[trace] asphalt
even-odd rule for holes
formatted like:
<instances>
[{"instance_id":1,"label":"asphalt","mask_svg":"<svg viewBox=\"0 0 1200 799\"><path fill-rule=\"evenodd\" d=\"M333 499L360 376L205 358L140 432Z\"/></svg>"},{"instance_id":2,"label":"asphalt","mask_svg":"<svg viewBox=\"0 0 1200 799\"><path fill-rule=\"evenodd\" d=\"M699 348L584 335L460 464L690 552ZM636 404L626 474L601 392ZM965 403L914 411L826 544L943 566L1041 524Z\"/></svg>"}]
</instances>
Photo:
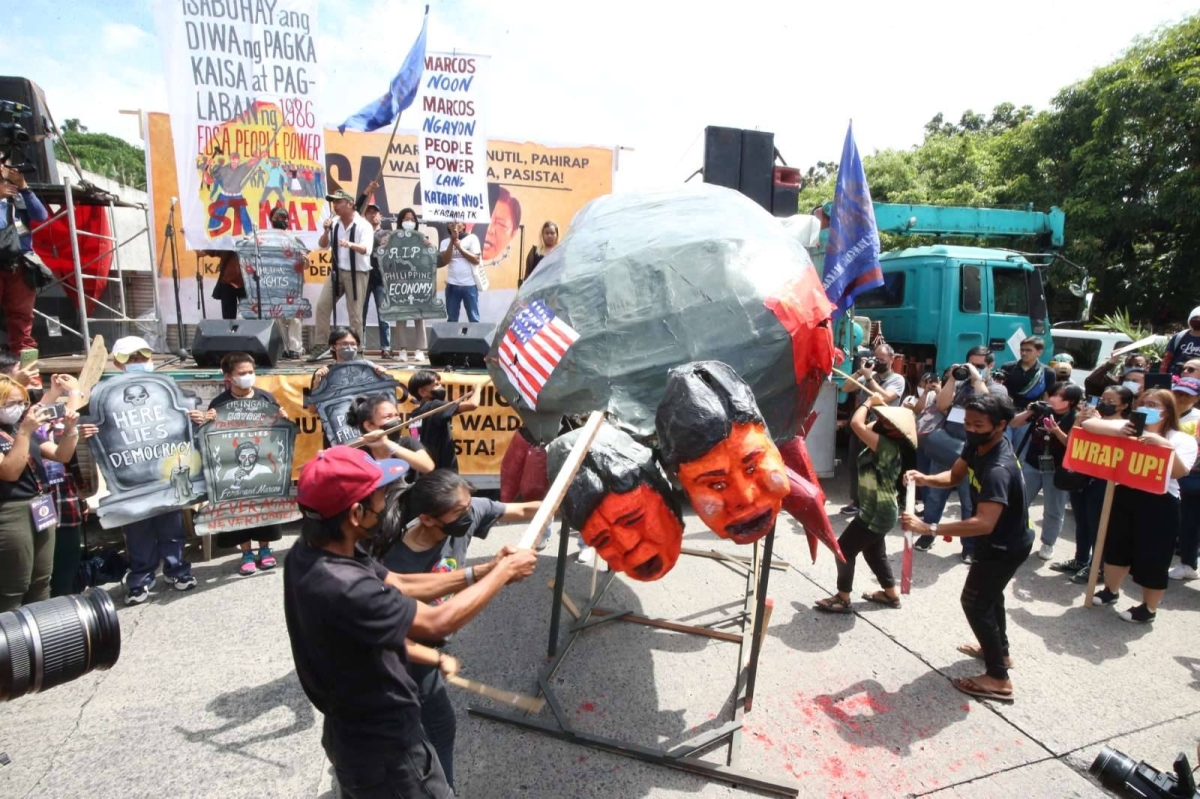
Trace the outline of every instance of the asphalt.
<instances>
[{"instance_id":1,"label":"asphalt","mask_svg":"<svg viewBox=\"0 0 1200 799\"><path fill-rule=\"evenodd\" d=\"M979 665L954 650L971 637L958 600L966 570L957 557L958 544L938 541L931 553L917 553L913 591L899 611L856 602L854 614L833 616L813 612L812 603L834 590L835 570L828 551L809 563L806 541L789 519L779 530L775 554L792 565L772 574L769 591L775 607L763 649L753 710L745 717L738 768L795 782L802 797L1086 797L1106 795L1086 770L1105 744L1167 771L1179 750L1194 758L1200 734L1199 584L1172 584L1154 625L1129 625L1109 609L1082 608L1082 591L1032 555L1006 593L1017 699L1010 705L970 700L952 687L950 677L979 673ZM320 744L321 720L296 681L282 614L280 569L243 578L233 553L193 566L200 587L185 594L158 589L146 605L120 609L123 654L115 667L0 706L0 747L12 760L0 769L0 797L293 797L331 799L338 794ZM624 623L605 623L579 637L551 684L574 728L646 746L673 748L730 718L739 645ZM469 704L497 705L452 688L458 726L456 763L461 797L728 797L754 794L727 784L535 734L466 714ZM480 617L451 640L448 650L462 660L465 676L511 690L531 691L545 660L555 559L551 544L533 578L505 589ZM685 556L664 580L648 584L616 579L604 605L699 625L740 608L745 578L716 560ZM719 542L690 517L685 546L743 554L749 550ZM478 562L521 534L510 525L471 545ZM568 569L569 595L582 605L592 571L572 561ZM832 514L844 503L845 483L827 480ZM860 564L855 594L875 587L870 571ZM1069 519L1055 556L1070 556L1072 531ZM900 539L893 535L888 544L898 570ZM723 748L703 757L723 763ZM1040 530L1040 500L1032 513Z\"/></svg>"}]
</instances>

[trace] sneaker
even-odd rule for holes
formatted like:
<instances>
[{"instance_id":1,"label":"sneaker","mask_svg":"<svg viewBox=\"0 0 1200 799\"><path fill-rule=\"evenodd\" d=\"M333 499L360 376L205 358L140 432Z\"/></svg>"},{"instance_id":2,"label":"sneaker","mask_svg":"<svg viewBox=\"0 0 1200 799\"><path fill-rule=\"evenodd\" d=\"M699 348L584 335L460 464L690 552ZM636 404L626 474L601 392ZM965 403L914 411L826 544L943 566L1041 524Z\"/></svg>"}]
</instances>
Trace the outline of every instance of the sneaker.
<instances>
[{"instance_id":1,"label":"sneaker","mask_svg":"<svg viewBox=\"0 0 1200 799\"><path fill-rule=\"evenodd\" d=\"M601 572L607 572L609 568L607 563L603 558L598 556L594 547L584 546L580 551L577 557L578 562L587 565L591 565L598 557L599 561L597 568Z\"/></svg>"},{"instance_id":2,"label":"sneaker","mask_svg":"<svg viewBox=\"0 0 1200 799\"><path fill-rule=\"evenodd\" d=\"M395 360L400 363L408 363L408 358L406 350L401 350L395 355Z\"/></svg>"},{"instance_id":3,"label":"sneaker","mask_svg":"<svg viewBox=\"0 0 1200 799\"><path fill-rule=\"evenodd\" d=\"M1144 603L1127 610L1118 612L1118 616L1124 620L1134 623L1146 623L1153 622L1156 617L1156 612L1149 610Z\"/></svg>"},{"instance_id":4,"label":"sneaker","mask_svg":"<svg viewBox=\"0 0 1200 799\"><path fill-rule=\"evenodd\" d=\"M427 352L423 350L416 350L411 359L414 363L419 362L424 363L428 363L428 359Z\"/></svg>"},{"instance_id":5,"label":"sneaker","mask_svg":"<svg viewBox=\"0 0 1200 799\"><path fill-rule=\"evenodd\" d=\"M1094 592L1092 603L1095 606L1102 606L1111 605L1118 601L1119 597L1119 593L1110 591L1106 587Z\"/></svg>"},{"instance_id":6,"label":"sneaker","mask_svg":"<svg viewBox=\"0 0 1200 799\"><path fill-rule=\"evenodd\" d=\"M197 586L197 580L190 574L182 577L172 578L167 578L168 582L178 591L187 591L193 589Z\"/></svg>"},{"instance_id":7,"label":"sneaker","mask_svg":"<svg viewBox=\"0 0 1200 799\"><path fill-rule=\"evenodd\" d=\"M1073 558L1072 559L1051 564L1049 568L1055 572L1072 574L1088 567L1086 564Z\"/></svg>"},{"instance_id":8,"label":"sneaker","mask_svg":"<svg viewBox=\"0 0 1200 799\"><path fill-rule=\"evenodd\" d=\"M239 570L239 574L246 576L255 574L258 570L255 560L253 552L249 551L245 551L242 556L242 561Z\"/></svg>"},{"instance_id":9,"label":"sneaker","mask_svg":"<svg viewBox=\"0 0 1200 799\"><path fill-rule=\"evenodd\" d=\"M129 605L141 604L148 600L150 595L147 586L142 588L130 589L125 597L124 604Z\"/></svg>"},{"instance_id":10,"label":"sneaker","mask_svg":"<svg viewBox=\"0 0 1200 799\"><path fill-rule=\"evenodd\" d=\"M923 535L918 537L913 546L917 551L930 551L935 540L934 535Z\"/></svg>"},{"instance_id":11,"label":"sneaker","mask_svg":"<svg viewBox=\"0 0 1200 799\"><path fill-rule=\"evenodd\" d=\"M859 512L859 508L856 503L852 503L848 505L841 508L840 513L843 515L857 515Z\"/></svg>"},{"instance_id":12,"label":"sneaker","mask_svg":"<svg viewBox=\"0 0 1200 799\"><path fill-rule=\"evenodd\" d=\"M1198 573L1196 568L1180 563L1170 569L1168 573L1169 578L1175 580L1181 580L1186 581L1200 578L1200 573Z\"/></svg>"},{"instance_id":13,"label":"sneaker","mask_svg":"<svg viewBox=\"0 0 1200 799\"><path fill-rule=\"evenodd\" d=\"M261 547L258 556L258 567L263 570L270 570L276 566L277 562L270 547Z\"/></svg>"},{"instance_id":14,"label":"sneaker","mask_svg":"<svg viewBox=\"0 0 1200 799\"><path fill-rule=\"evenodd\" d=\"M314 363L330 356L331 352L328 348L323 350L316 350L313 354L308 357L306 362L310 363Z\"/></svg>"},{"instance_id":15,"label":"sneaker","mask_svg":"<svg viewBox=\"0 0 1200 799\"><path fill-rule=\"evenodd\" d=\"M960 553L960 558L964 564L970 565L975 563L976 558L972 552L964 551Z\"/></svg>"},{"instance_id":16,"label":"sneaker","mask_svg":"<svg viewBox=\"0 0 1200 799\"><path fill-rule=\"evenodd\" d=\"M1040 547L1037 553L1038 557L1044 561L1049 561L1053 556L1053 552L1054 546L1051 544L1043 543Z\"/></svg>"}]
</instances>

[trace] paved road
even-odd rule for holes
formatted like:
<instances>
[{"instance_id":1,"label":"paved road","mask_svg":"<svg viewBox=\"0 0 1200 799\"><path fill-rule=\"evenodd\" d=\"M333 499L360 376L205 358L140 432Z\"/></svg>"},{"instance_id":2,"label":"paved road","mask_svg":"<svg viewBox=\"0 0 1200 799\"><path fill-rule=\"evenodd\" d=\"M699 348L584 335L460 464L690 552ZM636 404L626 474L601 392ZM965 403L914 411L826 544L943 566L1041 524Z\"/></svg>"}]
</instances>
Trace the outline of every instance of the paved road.
<instances>
[{"instance_id":1,"label":"paved road","mask_svg":"<svg viewBox=\"0 0 1200 799\"><path fill-rule=\"evenodd\" d=\"M965 572L955 545L938 542L932 554L918 554L914 591L900 611L860 605L856 614L830 617L810 610L813 601L833 591L835 572L828 552L807 563L807 544L788 521L780 532L776 553L793 567L773 574L769 593L776 604L763 654L755 709L747 717L740 764L749 770L795 779L805 797L1087 797L1104 795L1086 769L1104 743L1167 769L1179 749L1194 754L1200 733L1200 649L1196 645L1200 587L1172 585L1154 626L1123 623L1111 610L1080 608L1082 592L1032 556L1008 591L1017 701L1009 707L966 700L948 681L979 668L954 650L971 636L957 601ZM144 606L120 609L124 649L117 667L0 707L0 746L13 760L0 770L0 797L288 797L332 799L331 776L319 744L321 721L296 682L283 621L280 571L241 578L233 554L195 567L200 589L184 595L159 592ZM578 728L654 746L675 746L729 717L737 645L623 624L605 624L580 639L554 681L560 698ZM722 784L520 731L466 715L470 695L454 692L458 716L457 766L462 797L718 797L750 795ZM544 660L554 559L548 552L536 577L509 589L449 645L473 679L527 691ZM743 578L711 559L683 558L667 579L651 584L616 581L608 602L644 614L703 622L738 605ZM520 533L508 526L472 546L480 561ZM578 602L587 593L591 570L571 564L569 590ZM719 546L694 518L689 520L687 546ZM831 482L831 511L842 504L845 486ZM869 572L861 565L856 593L874 587ZM1070 522L1058 554L1070 554Z\"/></svg>"}]
</instances>

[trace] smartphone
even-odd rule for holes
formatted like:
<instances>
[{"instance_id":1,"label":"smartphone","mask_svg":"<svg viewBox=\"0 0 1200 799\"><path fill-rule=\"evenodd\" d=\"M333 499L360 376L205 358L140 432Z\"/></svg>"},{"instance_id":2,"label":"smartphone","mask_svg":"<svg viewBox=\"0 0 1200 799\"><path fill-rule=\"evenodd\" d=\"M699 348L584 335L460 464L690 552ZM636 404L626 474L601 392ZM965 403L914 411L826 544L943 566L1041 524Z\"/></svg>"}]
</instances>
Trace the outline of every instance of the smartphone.
<instances>
[{"instance_id":1,"label":"smartphone","mask_svg":"<svg viewBox=\"0 0 1200 799\"><path fill-rule=\"evenodd\" d=\"M1095 396L1089 398L1088 403L1089 407L1095 408L1098 407L1099 402L1100 398Z\"/></svg>"},{"instance_id":2,"label":"smartphone","mask_svg":"<svg viewBox=\"0 0 1200 799\"><path fill-rule=\"evenodd\" d=\"M56 420L62 418L65 414L65 405L61 404L55 404L48 406L48 413L46 417L47 421Z\"/></svg>"},{"instance_id":3,"label":"smartphone","mask_svg":"<svg viewBox=\"0 0 1200 799\"><path fill-rule=\"evenodd\" d=\"M27 349L20 352L20 368L25 369L30 365L37 362L39 358L39 351L36 349Z\"/></svg>"},{"instance_id":4,"label":"smartphone","mask_svg":"<svg viewBox=\"0 0 1200 799\"><path fill-rule=\"evenodd\" d=\"M1147 417L1146 411L1135 410L1130 413L1130 420L1134 427L1134 437L1140 437L1143 435Z\"/></svg>"}]
</instances>

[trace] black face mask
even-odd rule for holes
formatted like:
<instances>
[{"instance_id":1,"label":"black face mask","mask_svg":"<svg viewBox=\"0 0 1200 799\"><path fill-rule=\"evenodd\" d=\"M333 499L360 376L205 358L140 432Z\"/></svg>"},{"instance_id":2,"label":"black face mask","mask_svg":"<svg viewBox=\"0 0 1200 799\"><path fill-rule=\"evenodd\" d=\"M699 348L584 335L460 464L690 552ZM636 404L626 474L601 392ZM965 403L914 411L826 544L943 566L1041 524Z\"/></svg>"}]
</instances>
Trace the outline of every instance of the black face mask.
<instances>
[{"instance_id":1,"label":"black face mask","mask_svg":"<svg viewBox=\"0 0 1200 799\"><path fill-rule=\"evenodd\" d=\"M288 219L285 217L273 217L271 220L271 224L274 229L281 230L288 230Z\"/></svg>"},{"instance_id":2,"label":"black face mask","mask_svg":"<svg viewBox=\"0 0 1200 799\"><path fill-rule=\"evenodd\" d=\"M892 365L888 362L878 361L875 366L875 372L878 374L885 374L890 371Z\"/></svg>"},{"instance_id":3,"label":"black face mask","mask_svg":"<svg viewBox=\"0 0 1200 799\"><path fill-rule=\"evenodd\" d=\"M364 514L368 512L375 518L371 525L360 524L360 527L369 537L374 535L380 527L382 510L377 512L370 508L363 506Z\"/></svg>"},{"instance_id":4,"label":"black face mask","mask_svg":"<svg viewBox=\"0 0 1200 799\"><path fill-rule=\"evenodd\" d=\"M446 399L447 393L445 387L440 387L431 391L431 399L433 400L442 401Z\"/></svg>"},{"instance_id":5,"label":"black face mask","mask_svg":"<svg viewBox=\"0 0 1200 799\"><path fill-rule=\"evenodd\" d=\"M967 443L973 446L977 447L985 445L990 442L995 433L994 429L993 431L984 433L980 432L967 431L965 435Z\"/></svg>"},{"instance_id":6,"label":"black face mask","mask_svg":"<svg viewBox=\"0 0 1200 799\"><path fill-rule=\"evenodd\" d=\"M1099 403L1096 407L1099 414L1103 417L1111 417L1117 415L1117 406L1112 403Z\"/></svg>"},{"instance_id":7,"label":"black face mask","mask_svg":"<svg viewBox=\"0 0 1200 799\"><path fill-rule=\"evenodd\" d=\"M470 531L472 520L469 512L465 512L452 522L442 522L442 531L448 536L457 538L466 534Z\"/></svg>"}]
</instances>

